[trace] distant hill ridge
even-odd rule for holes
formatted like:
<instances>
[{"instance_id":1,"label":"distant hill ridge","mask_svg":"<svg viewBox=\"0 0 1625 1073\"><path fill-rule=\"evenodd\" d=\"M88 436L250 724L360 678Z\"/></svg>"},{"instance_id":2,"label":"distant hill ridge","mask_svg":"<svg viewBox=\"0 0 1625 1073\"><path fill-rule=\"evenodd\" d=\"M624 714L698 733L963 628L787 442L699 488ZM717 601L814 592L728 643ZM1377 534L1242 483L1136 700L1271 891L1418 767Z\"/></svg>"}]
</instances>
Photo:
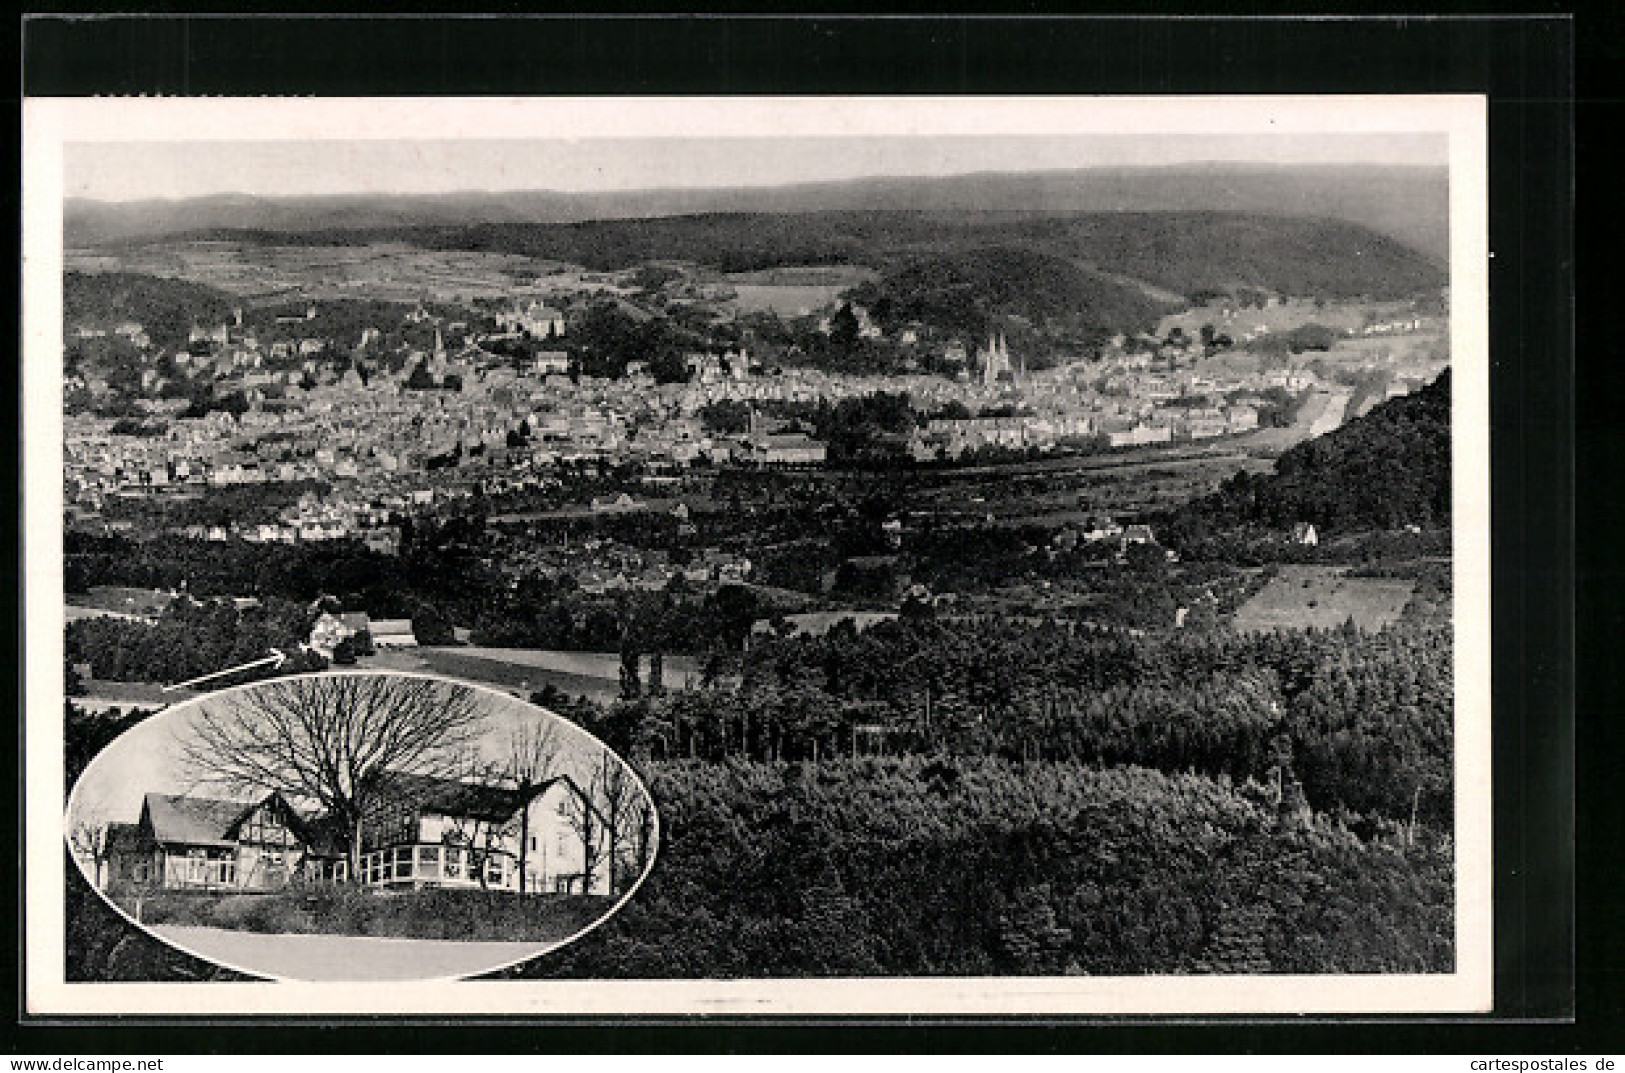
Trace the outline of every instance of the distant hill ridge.
<instances>
[{"instance_id":1,"label":"distant hill ridge","mask_svg":"<svg viewBox=\"0 0 1625 1073\"><path fill-rule=\"evenodd\" d=\"M1363 165L1266 165L1217 163L1022 172L984 172L942 177L878 177L766 187L663 189L577 193L553 191L466 192L426 195L380 194L269 198L233 194L191 199L115 203L70 198L65 205L65 241L80 246L213 229L315 232L333 229L438 227L514 223L546 224L735 212L773 214L865 210L1088 212L1217 210L1338 219L1368 227L1442 262L1448 255L1448 170L1441 166Z\"/></svg>"},{"instance_id":2,"label":"distant hill ridge","mask_svg":"<svg viewBox=\"0 0 1625 1073\"><path fill-rule=\"evenodd\" d=\"M403 243L431 250L506 253L609 271L655 261L694 261L731 273L794 265L863 264L887 272L918 258L963 257L988 248L1021 249L1115 279L1118 289L1137 290L1131 279L1177 295L1249 287L1300 296L1406 298L1437 291L1448 279L1439 264L1398 241L1358 225L1330 219L1216 211L1070 213L852 210L789 214L728 213L560 224L488 223L467 226L350 228L308 232L217 230L186 232L184 239L316 247Z\"/></svg>"}]
</instances>

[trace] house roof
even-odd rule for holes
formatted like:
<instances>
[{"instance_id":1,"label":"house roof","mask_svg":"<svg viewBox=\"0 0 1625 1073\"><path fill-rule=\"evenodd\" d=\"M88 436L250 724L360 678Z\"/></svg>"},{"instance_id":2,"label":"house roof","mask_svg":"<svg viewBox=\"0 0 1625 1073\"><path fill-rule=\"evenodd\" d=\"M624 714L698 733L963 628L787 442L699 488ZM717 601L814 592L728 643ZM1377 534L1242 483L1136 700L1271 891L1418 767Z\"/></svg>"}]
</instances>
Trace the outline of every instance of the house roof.
<instances>
[{"instance_id":1,"label":"house roof","mask_svg":"<svg viewBox=\"0 0 1625 1073\"><path fill-rule=\"evenodd\" d=\"M396 635L412 635L411 619L373 619L370 623L370 632L374 637Z\"/></svg>"},{"instance_id":2,"label":"house roof","mask_svg":"<svg viewBox=\"0 0 1625 1073\"><path fill-rule=\"evenodd\" d=\"M257 806L246 802L153 793L147 793L144 800L143 812L155 842L226 846L234 844L228 833L242 816Z\"/></svg>"},{"instance_id":3,"label":"house roof","mask_svg":"<svg viewBox=\"0 0 1625 1073\"><path fill-rule=\"evenodd\" d=\"M252 812L268 804L281 812L290 829L309 850L331 854L342 853L343 837L322 819L312 819L299 813L279 794L273 793L256 801L239 801L149 793L145 795L143 812L155 842L171 844L231 846L236 844L239 826Z\"/></svg>"},{"instance_id":4,"label":"house roof","mask_svg":"<svg viewBox=\"0 0 1625 1073\"><path fill-rule=\"evenodd\" d=\"M381 793L389 800L403 802L421 810L468 818L492 821L506 820L520 808L520 795L512 788L468 783L452 778L403 772L388 772L379 779Z\"/></svg>"},{"instance_id":5,"label":"house roof","mask_svg":"<svg viewBox=\"0 0 1625 1073\"><path fill-rule=\"evenodd\" d=\"M464 782L455 778L388 771L380 779L385 797L409 804L419 810L451 816L495 822L507 820L518 811L528 798L516 788ZM577 782L568 775L561 775L533 789L528 799L538 797L559 782L569 786L578 797L584 796ZM589 807L601 822L607 822L597 805L589 801Z\"/></svg>"}]
</instances>

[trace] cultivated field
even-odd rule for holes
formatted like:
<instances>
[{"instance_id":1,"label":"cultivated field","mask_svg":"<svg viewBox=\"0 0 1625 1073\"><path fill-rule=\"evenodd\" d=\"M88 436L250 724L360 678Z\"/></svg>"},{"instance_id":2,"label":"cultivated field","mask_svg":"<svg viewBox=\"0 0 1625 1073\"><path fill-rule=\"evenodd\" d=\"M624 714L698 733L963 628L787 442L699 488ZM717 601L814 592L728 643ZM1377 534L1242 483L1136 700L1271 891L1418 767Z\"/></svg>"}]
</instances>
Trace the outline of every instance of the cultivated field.
<instances>
[{"instance_id":1,"label":"cultivated field","mask_svg":"<svg viewBox=\"0 0 1625 1073\"><path fill-rule=\"evenodd\" d=\"M842 285L828 286L783 286L740 284L734 285L735 297L729 302L743 314L770 310L785 318L807 315L834 302L846 287Z\"/></svg>"},{"instance_id":2,"label":"cultivated field","mask_svg":"<svg viewBox=\"0 0 1625 1073\"><path fill-rule=\"evenodd\" d=\"M728 274L725 278L730 284L762 285L779 287L800 286L823 286L850 287L878 277L873 269L858 265L805 265L801 266L783 266L755 271Z\"/></svg>"},{"instance_id":3,"label":"cultivated field","mask_svg":"<svg viewBox=\"0 0 1625 1073\"><path fill-rule=\"evenodd\" d=\"M174 597L172 593L161 590L114 586L93 586L88 592L67 594L65 600L70 617L89 617L97 613L108 613L125 617L156 617L166 609Z\"/></svg>"},{"instance_id":4,"label":"cultivated field","mask_svg":"<svg viewBox=\"0 0 1625 1073\"><path fill-rule=\"evenodd\" d=\"M943 477L943 485L920 492L918 507L940 515L993 520L994 524L1055 526L1071 523L1087 523L1098 511L1129 520L1215 490L1221 482L1243 469L1259 473L1270 468L1271 463L1234 450L1211 447L1135 452L959 471Z\"/></svg>"},{"instance_id":5,"label":"cultivated field","mask_svg":"<svg viewBox=\"0 0 1625 1073\"><path fill-rule=\"evenodd\" d=\"M406 670L438 674L511 692L530 693L549 683L571 696L586 695L598 700L612 700L619 696L620 656L616 653L575 652L459 646L455 647L424 647L379 653L362 661L361 665L371 669ZM676 687L700 673L695 659L681 655L665 656L665 677L668 687Z\"/></svg>"},{"instance_id":6,"label":"cultivated field","mask_svg":"<svg viewBox=\"0 0 1625 1073\"><path fill-rule=\"evenodd\" d=\"M1416 583L1408 579L1366 578L1346 577L1341 567L1288 565L1280 568L1280 574L1244 604L1235 614L1234 625L1239 632L1283 629L1335 628L1352 618L1356 625L1371 630L1397 621L1410 599Z\"/></svg>"},{"instance_id":7,"label":"cultivated field","mask_svg":"<svg viewBox=\"0 0 1625 1073\"><path fill-rule=\"evenodd\" d=\"M842 292L877 275L873 270L857 266L836 265L832 266L790 266L725 276L724 280L737 294L729 303L743 313L771 310L783 318L807 315L836 301Z\"/></svg>"},{"instance_id":8,"label":"cultivated field","mask_svg":"<svg viewBox=\"0 0 1625 1073\"><path fill-rule=\"evenodd\" d=\"M423 299L453 300L475 296L514 297L546 293L533 284L538 273L552 264L521 256L480 251L432 251L396 244L378 244L352 247L284 247L210 241L149 244L135 247L114 258L95 252L67 251L64 262L69 270L88 271L116 270L183 279L220 288L254 303L362 298L408 302Z\"/></svg>"}]
</instances>

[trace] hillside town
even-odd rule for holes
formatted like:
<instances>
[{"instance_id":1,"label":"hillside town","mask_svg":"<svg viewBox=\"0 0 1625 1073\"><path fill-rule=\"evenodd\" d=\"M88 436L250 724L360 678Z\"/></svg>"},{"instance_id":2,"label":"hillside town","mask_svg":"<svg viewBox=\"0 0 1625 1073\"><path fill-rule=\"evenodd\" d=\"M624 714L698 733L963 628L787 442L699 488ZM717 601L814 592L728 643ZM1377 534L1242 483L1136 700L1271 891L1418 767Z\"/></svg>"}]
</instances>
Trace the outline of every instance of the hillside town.
<instances>
[{"instance_id":1,"label":"hillside town","mask_svg":"<svg viewBox=\"0 0 1625 1073\"><path fill-rule=\"evenodd\" d=\"M1203 361L1270 331L1263 317L1253 329L1229 306L1213 311L1217 322L1241 333L1239 339L1175 327L1167 336L1111 337L1089 355L1029 369L1026 356L1000 333L981 341L930 337L922 324L900 331L897 346L928 349L949 375L921 372L856 375L758 360L745 342L683 352L681 377L656 378L646 362L630 361L622 377L589 376L572 355L572 313L532 299L492 309L486 331L415 307L404 320L432 331L431 346L382 349L383 328L367 326L355 340L306 333L320 318L317 304L275 318L275 339L261 338L237 308L229 322L193 324L183 347L159 349L140 320L66 325L70 342L114 337L134 350L143 369L137 382L122 388L93 373L70 373L64 388L89 404L67 414L64 479L69 526L130 531L136 526L117 508L132 501L177 503L211 488L313 482L327 490L302 494L272 519L174 527L174 533L200 539L290 543L354 538L385 554L398 548L401 518L484 496L557 487L559 472L605 472L633 467L655 478L734 468L821 467L830 464L829 446L804 422L773 415L878 394L904 395L917 416L912 428L890 437L894 456L918 464L950 463L991 447L1036 455L1220 440L1258 430L1261 411L1310 408L1310 434L1320 435L1376 402L1416 389L1438 371L1430 365L1388 368L1381 390L1355 402L1350 388L1301 365ZM176 379L209 382L215 397L240 400L235 407L204 410L164 389ZM1437 327L1414 317L1362 325L1359 336L1417 333ZM865 338L885 339L864 308L836 304L817 319L826 335L836 309L851 309ZM749 415L743 429L719 429L707 416L724 407L742 408ZM138 418L101 416L121 390ZM579 504L591 510L626 509L606 501Z\"/></svg>"}]
</instances>

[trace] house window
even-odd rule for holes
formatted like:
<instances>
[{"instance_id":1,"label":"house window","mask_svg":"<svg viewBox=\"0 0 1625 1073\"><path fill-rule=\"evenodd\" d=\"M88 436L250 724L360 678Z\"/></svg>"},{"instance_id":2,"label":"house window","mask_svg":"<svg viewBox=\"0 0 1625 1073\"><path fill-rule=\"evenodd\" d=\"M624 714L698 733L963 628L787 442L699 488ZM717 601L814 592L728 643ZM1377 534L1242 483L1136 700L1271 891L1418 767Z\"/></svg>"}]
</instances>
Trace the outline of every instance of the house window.
<instances>
[{"instance_id":1,"label":"house window","mask_svg":"<svg viewBox=\"0 0 1625 1073\"><path fill-rule=\"evenodd\" d=\"M448 879L461 879L464 875L464 859L465 851L457 847L446 847L444 851L445 856L444 873Z\"/></svg>"},{"instance_id":2,"label":"house window","mask_svg":"<svg viewBox=\"0 0 1625 1073\"><path fill-rule=\"evenodd\" d=\"M393 852L393 879L410 879L412 874L412 847L396 847Z\"/></svg>"}]
</instances>

